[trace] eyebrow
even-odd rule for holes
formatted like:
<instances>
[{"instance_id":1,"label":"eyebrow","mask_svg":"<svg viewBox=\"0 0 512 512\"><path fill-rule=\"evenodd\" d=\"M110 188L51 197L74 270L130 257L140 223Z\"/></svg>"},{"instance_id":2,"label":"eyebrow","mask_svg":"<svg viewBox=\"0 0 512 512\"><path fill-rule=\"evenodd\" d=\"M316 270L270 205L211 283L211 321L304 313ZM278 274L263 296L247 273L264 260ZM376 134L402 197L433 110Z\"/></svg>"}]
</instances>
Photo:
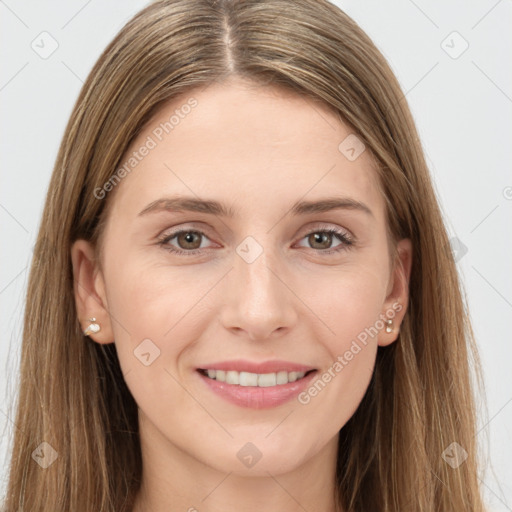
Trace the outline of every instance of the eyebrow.
<instances>
[{"instance_id":1,"label":"eyebrow","mask_svg":"<svg viewBox=\"0 0 512 512\"><path fill-rule=\"evenodd\" d=\"M152 213L165 211L176 212L188 211L193 212L209 214L224 217L231 218L235 217L235 213L232 209L217 201L200 199L194 197L176 196L175 197L163 198L153 201L140 212L138 216L142 216ZM329 197L324 199L315 201L299 201L294 204L290 210L295 216L326 212L339 209L354 210L363 212L368 215L374 216L370 208L365 204L357 200L346 197Z\"/></svg>"}]
</instances>

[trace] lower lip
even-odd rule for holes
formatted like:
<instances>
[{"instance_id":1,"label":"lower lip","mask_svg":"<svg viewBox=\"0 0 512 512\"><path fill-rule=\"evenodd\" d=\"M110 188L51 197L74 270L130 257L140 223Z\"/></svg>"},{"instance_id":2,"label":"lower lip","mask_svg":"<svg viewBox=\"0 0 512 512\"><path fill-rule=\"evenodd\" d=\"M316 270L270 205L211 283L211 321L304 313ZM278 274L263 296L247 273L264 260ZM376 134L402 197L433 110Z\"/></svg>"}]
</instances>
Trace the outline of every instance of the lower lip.
<instances>
[{"instance_id":1,"label":"lower lip","mask_svg":"<svg viewBox=\"0 0 512 512\"><path fill-rule=\"evenodd\" d=\"M317 371L313 371L301 379L291 383L266 387L234 385L212 379L204 375L198 371L198 373L209 389L229 402L241 407L256 409L262 409L276 407L285 403L295 397L307 387L312 379L316 376Z\"/></svg>"}]
</instances>

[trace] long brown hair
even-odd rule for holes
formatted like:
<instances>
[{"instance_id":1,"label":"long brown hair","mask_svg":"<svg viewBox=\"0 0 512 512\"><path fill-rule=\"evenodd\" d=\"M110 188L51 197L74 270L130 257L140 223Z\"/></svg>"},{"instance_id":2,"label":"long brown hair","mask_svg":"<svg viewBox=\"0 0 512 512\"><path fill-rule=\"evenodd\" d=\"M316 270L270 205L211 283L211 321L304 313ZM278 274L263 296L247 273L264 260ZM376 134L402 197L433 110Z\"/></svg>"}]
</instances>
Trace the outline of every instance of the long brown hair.
<instances>
[{"instance_id":1,"label":"long brown hair","mask_svg":"<svg viewBox=\"0 0 512 512\"><path fill-rule=\"evenodd\" d=\"M93 192L111 178L131 142L163 103L187 91L236 75L261 84L281 86L316 101L320 100L354 130L378 162L379 181L386 201L388 227L393 239L410 238L414 249L408 309L397 342L379 349L373 378L359 408L340 432L337 472L338 503L346 511L422 511L483 511L478 482L472 369L479 369L474 339L448 238L415 126L400 86L382 55L355 22L337 7L324 0L247 0L243 1L163 0L151 3L128 22L102 54L86 80L67 125L49 187L29 277L24 322L20 383L12 455L5 506L7 511L129 512L139 488L142 468L137 419L137 407L123 379L114 346L90 342L81 331L75 307L70 247L79 237L99 244L110 196L98 201ZM455 441L468 457L458 468L448 464L442 454ZM37 450L47 450L58 459L45 470L36 462Z\"/></svg>"}]
</instances>

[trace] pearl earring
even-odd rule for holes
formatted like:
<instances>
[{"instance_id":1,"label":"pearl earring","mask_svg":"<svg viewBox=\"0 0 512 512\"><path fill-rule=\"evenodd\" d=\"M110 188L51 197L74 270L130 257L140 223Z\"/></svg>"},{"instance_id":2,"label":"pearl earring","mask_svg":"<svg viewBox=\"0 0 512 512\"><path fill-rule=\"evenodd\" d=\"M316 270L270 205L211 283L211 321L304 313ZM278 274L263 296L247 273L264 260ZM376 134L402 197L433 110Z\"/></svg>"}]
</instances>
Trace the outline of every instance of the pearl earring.
<instances>
[{"instance_id":1,"label":"pearl earring","mask_svg":"<svg viewBox=\"0 0 512 512\"><path fill-rule=\"evenodd\" d=\"M391 333L393 330L392 326L393 322L391 319L389 319L385 322L387 323L386 328L386 333Z\"/></svg>"},{"instance_id":2,"label":"pearl earring","mask_svg":"<svg viewBox=\"0 0 512 512\"><path fill-rule=\"evenodd\" d=\"M88 320L91 322L88 327L83 331L84 335L88 336L92 333L96 333L100 331L100 325L96 322L96 318L93 317Z\"/></svg>"}]
</instances>

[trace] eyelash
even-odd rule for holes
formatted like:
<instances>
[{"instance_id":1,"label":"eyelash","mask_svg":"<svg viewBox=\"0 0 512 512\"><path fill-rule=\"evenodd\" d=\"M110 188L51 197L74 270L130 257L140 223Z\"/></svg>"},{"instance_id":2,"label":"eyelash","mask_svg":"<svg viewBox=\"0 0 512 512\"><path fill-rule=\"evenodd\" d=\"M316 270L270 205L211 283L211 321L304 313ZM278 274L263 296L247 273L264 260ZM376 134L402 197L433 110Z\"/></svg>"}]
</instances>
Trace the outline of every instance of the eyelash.
<instances>
[{"instance_id":1,"label":"eyelash","mask_svg":"<svg viewBox=\"0 0 512 512\"><path fill-rule=\"evenodd\" d=\"M319 229L313 230L305 234L301 239L308 237L312 234L325 233L335 236L342 243L337 247L339 248L322 250L320 249L312 249L324 255L328 255L341 252L342 251L350 248L355 242L345 233L340 230L333 228L329 228L327 229ZM192 256L199 254L205 250L203 249L196 249L188 251L187 250L177 249L169 245L168 242L183 233L195 233L207 237L206 234L198 230L190 229L183 229L167 235L165 235L158 240L158 245L162 247L165 250L177 255Z\"/></svg>"}]
</instances>

